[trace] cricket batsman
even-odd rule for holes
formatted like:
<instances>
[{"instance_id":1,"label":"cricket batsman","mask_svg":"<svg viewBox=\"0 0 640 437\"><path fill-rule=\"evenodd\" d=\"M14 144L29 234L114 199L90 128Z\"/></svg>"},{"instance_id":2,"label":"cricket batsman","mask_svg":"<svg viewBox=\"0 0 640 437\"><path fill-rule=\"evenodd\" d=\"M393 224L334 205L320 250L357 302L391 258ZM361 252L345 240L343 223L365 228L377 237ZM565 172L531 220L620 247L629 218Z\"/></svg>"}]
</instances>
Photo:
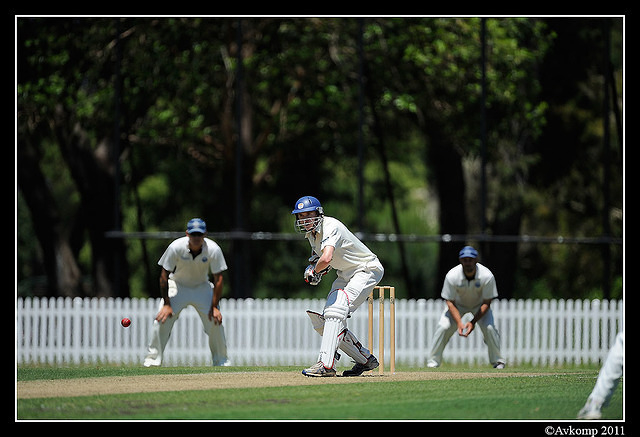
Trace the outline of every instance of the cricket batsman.
<instances>
[{"instance_id":1,"label":"cricket batsman","mask_svg":"<svg viewBox=\"0 0 640 437\"><path fill-rule=\"evenodd\" d=\"M340 221L332 217L325 216L321 204L317 198L310 196L305 196L296 201L292 214L296 216L295 227L299 232L304 233L312 248L312 255L303 276L305 281L311 285L317 285L330 269L336 270L337 277L331 286L322 315L308 311L311 318L314 329L322 335L322 339L317 363L302 371L303 375L311 377L336 377L335 364L338 347L355 361L353 368L343 372L343 376L357 376L366 371L375 369L379 364L375 356L360 343L355 335L347 329L347 317L360 306L383 277L384 269L376 255L364 244Z\"/></svg>"}]
</instances>

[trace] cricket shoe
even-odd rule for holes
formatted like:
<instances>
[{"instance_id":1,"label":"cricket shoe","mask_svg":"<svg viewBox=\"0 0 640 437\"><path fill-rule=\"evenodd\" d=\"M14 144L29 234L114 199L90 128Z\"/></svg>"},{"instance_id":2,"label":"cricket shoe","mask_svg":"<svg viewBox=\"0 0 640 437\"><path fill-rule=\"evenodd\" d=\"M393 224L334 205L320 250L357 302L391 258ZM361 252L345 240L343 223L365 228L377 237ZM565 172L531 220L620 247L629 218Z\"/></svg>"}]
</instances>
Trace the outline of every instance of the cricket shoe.
<instances>
[{"instance_id":1,"label":"cricket shoe","mask_svg":"<svg viewBox=\"0 0 640 437\"><path fill-rule=\"evenodd\" d=\"M156 367L161 365L161 360L159 359L145 358L143 365L145 367Z\"/></svg>"},{"instance_id":2,"label":"cricket shoe","mask_svg":"<svg viewBox=\"0 0 640 437\"><path fill-rule=\"evenodd\" d=\"M602 404L589 397L585 405L579 412L576 419L593 420L597 420L601 419L602 415L601 410Z\"/></svg>"},{"instance_id":3,"label":"cricket shoe","mask_svg":"<svg viewBox=\"0 0 640 437\"><path fill-rule=\"evenodd\" d=\"M319 361L319 362L315 364L309 368L302 370L302 374L309 377L335 377L336 373L335 369L331 368L328 369L324 367L323 363Z\"/></svg>"},{"instance_id":4,"label":"cricket shoe","mask_svg":"<svg viewBox=\"0 0 640 437\"><path fill-rule=\"evenodd\" d=\"M350 370L345 370L342 375L343 377L357 376L361 375L363 372L375 369L379 366L379 363L375 356L374 357L372 353L365 364L356 363Z\"/></svg>"},{"instance_id":5,"label":"cricket shoe","mask_svg":"<svg viewBox=\"0 0 640 437\"><path fill-rule=\"evenodd\" d=\"M505 363L503 362L497 362L493 367L496 369L504 369L505 367Z\"/></svg>"}]
</instances>

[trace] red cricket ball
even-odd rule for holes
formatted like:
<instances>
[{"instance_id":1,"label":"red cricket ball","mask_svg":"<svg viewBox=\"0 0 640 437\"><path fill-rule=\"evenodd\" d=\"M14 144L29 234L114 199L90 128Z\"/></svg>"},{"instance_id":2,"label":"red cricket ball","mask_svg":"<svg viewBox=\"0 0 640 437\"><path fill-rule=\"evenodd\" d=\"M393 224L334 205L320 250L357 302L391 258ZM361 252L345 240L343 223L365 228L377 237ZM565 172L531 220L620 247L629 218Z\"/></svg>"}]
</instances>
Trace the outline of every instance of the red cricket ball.
<instances>
[{"instance_id":1,"label":"red cricket ball","mask_svg":"<svg viewBox=\"0 0 640 437\"><path fill-rule=\"evenodd\" d=\"M129 327L131 323L131 320L128 318L123 318L121 321L121 325L126 328L127 327Z\"/></svg>"}]
</instances>

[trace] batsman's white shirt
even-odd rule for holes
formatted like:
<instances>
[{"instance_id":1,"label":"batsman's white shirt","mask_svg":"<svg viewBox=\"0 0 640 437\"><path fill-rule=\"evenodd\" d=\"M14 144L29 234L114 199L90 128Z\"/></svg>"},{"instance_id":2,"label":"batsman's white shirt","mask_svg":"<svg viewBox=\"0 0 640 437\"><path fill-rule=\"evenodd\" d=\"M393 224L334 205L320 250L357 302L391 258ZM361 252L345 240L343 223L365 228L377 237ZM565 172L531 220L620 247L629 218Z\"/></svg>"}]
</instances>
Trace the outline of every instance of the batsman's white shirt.
<instances>
[{"instance_id":1,"label":"batsman's white shirt","mask_svg":"<svg viewBox=\"0 0 640 437\"><path fill-rule=\"evenodd\" d=\"M453 301L456 307L461 307L466 309L470 309L478 307L482 304L483 300L493 299L498 297L497 287L493 273L486 267L479 263L476 263L476 273L474 278L469 280L465 277L461 263L454 267L446 275L441 295L443 299Z\"/></svg>"},{"instance_id":2,"label":"batsman's white shirt","mask_svg":"<svg viewBox=\"0 0 640 437\"><path fill-rule=\"evenodd\" d=\"M206 238L204 240L201 253L194 258L190 252L188 246L189 238L185 236L173 241L167 248L158 262L159 265L170 272L169 279L172 279L179 285L192 288L209 281L209 273L218 274L227 269L226 262L222 250L213 240Z\"/></svg>"},{"instance_id":3,"label":"batsman's white shirt","mask_svg":"<svg viewBox=\"0 0 640 437\"><path fill-rule=\"evenodd\" d=\"M347 280L352 277L355 271L364 267L369 263L377 260L377 256L363 243L341 222L335 218L324 216L321 228L314 238L313 233L309 232L305 235L309 241L312 248L316 254L321 255L323 249L327 246L332 246L335 248L333 258L330 264L332 268L337 271L337 276L343 279Z\"/></svg>"}]
</instances>

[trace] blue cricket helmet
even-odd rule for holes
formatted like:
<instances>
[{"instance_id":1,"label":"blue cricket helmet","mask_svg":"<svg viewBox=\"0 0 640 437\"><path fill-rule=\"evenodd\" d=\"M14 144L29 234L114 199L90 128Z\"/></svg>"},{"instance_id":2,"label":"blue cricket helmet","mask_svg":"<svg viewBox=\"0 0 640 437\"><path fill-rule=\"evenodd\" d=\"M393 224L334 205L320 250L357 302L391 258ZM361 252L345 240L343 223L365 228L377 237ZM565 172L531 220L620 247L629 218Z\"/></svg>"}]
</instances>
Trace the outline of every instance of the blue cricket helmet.
<instances>
[{"instance_id":1,"label":"blue cricket helmet","mask_svg":"<svg viewBox=\"0 0 640 437\"><path fill-rule=\"evenodd\" d=\"M294 224L295 229L301 233L305 233L318 230L322 223L324 214L323 209L319 200L312 196L304 196L298 199L291 214L296 214L296 219L298 213L317 211L317 216L301 219L297 219Z\"/></svg>"},{"instance_id":2,"label":"blue cricket helmet","mask_svg":"<svg viewBox=\"0 0 640 437\"><path fill-rule=\"evenodd\" d=\"M295 214L303 212L313 211L317 211L321 214L323 214L323 209L321 204L319 200L312 196L304 196L298 199L293 210L290 214Z\"/></svg>"}]
</instances>

